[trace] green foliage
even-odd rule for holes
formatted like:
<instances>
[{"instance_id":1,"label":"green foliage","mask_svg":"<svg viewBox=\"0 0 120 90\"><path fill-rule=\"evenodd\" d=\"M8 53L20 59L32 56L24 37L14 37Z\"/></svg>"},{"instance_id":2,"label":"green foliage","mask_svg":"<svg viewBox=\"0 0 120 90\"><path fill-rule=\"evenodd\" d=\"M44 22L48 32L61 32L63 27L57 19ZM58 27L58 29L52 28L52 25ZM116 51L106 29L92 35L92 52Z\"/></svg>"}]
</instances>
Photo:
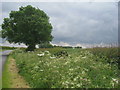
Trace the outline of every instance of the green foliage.
<instances>
[{"instance_id":1,"label":"green foliage","mask_svg":"<svg viewBox=\"0 0 120 90\"><path fill-rule=\"evenodd\" d=\"M96 61L96 57L97 59L101 59L88 51L88 50L77 49L66 48L68 49L60 48L50 48L46 49L44 48L42 49L37 50L34 52L24 52L20 50L21 51L15 51L12 56L16 59L17 66L18 66L20 71L19 72L21 75L25 77L25 78L29 83L31 87L36 88L118 88L118 78L119 80L118 71L119 71L116 65L111 66L110 64L102 62L104 59ZM69 56L65 57L57 58L58 57L53 55L56 53L60 52L62 51L66 51L68 55Z\"/></svg>"},{"instance_id":2,"label":"green foliage","mask_svg":"<svg viewBox=\"0 0 120 90\"><path fill-rule=\"evenodd\" d=\"M102 58L106 58L107 59L103 61L108 63L112 64L115 64L119 62L120 58L120 52L117 50L120 48L114 47L108 48L104 47L106 48L101 48L97 47L99 48L91 48L86 50L88 50L94 54L95 55L102 59Z\"/></svg>"},{"instance_id":3,"label":"green foliage","mask_svg":"<svg viewBox=\"0 0 120 90\"><path fill-rule=\"evenodd\" d=\"M62 57L63 58L68 57L68 52L66 51L62 51L64 50L60 51L54 54L54 56L58 57L56 58L61 58Z\"/></svg>"},{"instance_id":4,"label":"green foliage","mask_svg":"<svg viewBox=\"0 0 120 90\"><path fill-rule=\"evenodd\" d=\"M52 40L53 36L52 38L51 32L52 30L52 26L49 22L49 18L46 13L38 8L37 9L33 7L30 5L29 5L25 7L21 7L20 6L19 11L11 11L9 15L9 18L4 18L4 21L2 25L2 29L1 34L2 32L2 38L4 38L10 42L11 43L23 43L27 45L28 47L27 51L28 50L32 50L35 49L35 45L38 44L40 44L44 42L48 42Z\"/></svg>"},{"instance_id":5,"label":"green foliage","mask_svg":"<svg viewBox=\"0 0 120 90\"><path fill-rule=\"evenodd\" d=\"M46 42L39 44L39 48L53 48L53 47L49 42Z\"/></svg>"},{"instance_id":6,"label":"green foliage","mask_svg":"<svg viewBox=\"0 0 120 90\"><path fill-rule=\"evenodd\" d=\"M12 82L11 74L8 69L9 66L7 66L11 63L9 62L11 61L7 60L4 66L4 71L2 73L2 88L11 88L11 80ZM8 58L9 60L9 57Z\"/></svg>"},{"instance_id":7,"label":"green foliage","mask_svg":"<svg viewBox=\"0 0 120 90\"><path fill-rule=\"evenodd\" d=\"M21 47L14 47L4 46L0 46L0 48L2 51L7 50L13 50L18 49L25 50L27 48Z\"/></svg>"},{"instance_id":8,"label":"green foliage","mask_svg":"<svg viewBox=\"0 0 120 90\"><path fill-rule=\"evenodd\" d=\"M13 50L18 48L16 47L12 47L4 46L0 46L1 49L4 50Z\"/></svg>"}]
</instances>

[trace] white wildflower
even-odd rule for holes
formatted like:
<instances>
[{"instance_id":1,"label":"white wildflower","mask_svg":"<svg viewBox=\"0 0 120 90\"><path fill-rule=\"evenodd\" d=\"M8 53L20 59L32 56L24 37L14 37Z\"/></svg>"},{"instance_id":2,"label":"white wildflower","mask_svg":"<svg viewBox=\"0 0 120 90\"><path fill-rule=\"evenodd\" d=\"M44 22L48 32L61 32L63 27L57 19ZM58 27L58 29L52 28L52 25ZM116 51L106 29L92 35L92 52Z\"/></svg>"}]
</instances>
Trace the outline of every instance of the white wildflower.
<instances>
[{"instance_id":1,"label":"white wildflower","mask_svg":"<svg viewBox=\"0 0 120 90\"><path fill-rule=\"evenodd\" d=\"M114 88L114 84L115 85L113 81L111 81L110 83Z\"/></svg>"},{"instance_id":2,"label":"white wildflower","mask_svg":"<svg viewBox=\"0 0 120 90\"><path fill-rule=\"evenodd\" d=\"M34 68L36 69L40 67L36 66Z\"/></svg>"},{"instance_id":3,"label":"white wildflower","mask_svg":"<svg viewBox=\"0 0 120 90\"><path fill-rule=\"evenodd\" d=\"M81 58L86 58L86 56L85 56Z\"/></svg>"},{"instance_id":4,"label":"white wildflower","mask_svg":"<svg viewBox=\"0 0 120 90\"><path fill-rule=\"evenodd\" d=\"M40 64L42 61L39 61Z\"/></svg>"},{"instance_id":5,"label":"white wildflower","mask_svg":"<svg viewBox=\"0 0 120 90\"><path fill-rule=\"evenodd\" d=\"M73 71L72 67L71 69L68 70Z\"/></svg>"},{"instance_id":6,"label":"white wildflower","mask_svg":"<svg viewBox=\"0 0 120 90\"><path fill-rule=\"evenodd\" d=\"M112 78L113 81L117 83L118 83L118 80L114 78Z\"/></svg>"},{"instance_id":7,"label":"white wildflower","mask_svg":"<svg viewBox=\"0 0 120 90\"><path fill-rule=\"evenodd\" d=\"M52 59L57 58L55 57L51 57L50 55L51 60Z\"/></svg>"},{"instance_id":8,"label":"white wildflower","mask_svg":"<svg viewBox=\"0 0 120 90\"><path fill-rule=\"evenodd\" d=\"M55 68L56 68L56 66L52 66Z\"/></svg>"},{"instance_id":9,"label":"white wildflower","mask_svg":"<svg viewBox=\"0 0 120 90\"><path fill-rule=\"evenodd\" d=\"M63 64L66 65L71 62L67 61Z\"/></svg>"},{"instance_id":10,"label":"white wildflower","mask_svg":"<svg viewBox=\"0 0 120 90\"><path fill-rule=\"evenodd\" d=\"M31 52L35 52L33 51L28 51L28 53Z\"/></svg>"},{"instance_id":11,"label":"white wildflower","mask_svg":"<svg viewBox=\"0 0 120 90\"><path fill-rule=\"evenodd\" d=\"M62 85L66 84L64 83L66 82L62 82Z\"/></svg>"},{"instance_id":12,"label":"white wildflower","mask_svg":"<svg viewBox=\"0 0 120 90\"><path fill-rule=\"evenodd\" d=\"M103 75L103 79L106 79L105 75L104 77Z\"/></svg>"},{"instance_id":13,"label":"white wildflower","mask_svg":"<svg viewBox=\"0 0 120 90\"><path fill-rule=\"evenodd\" d=\"M43 52L50 53L49 51L45 51Z\"/></svg>"},{"instance_id":14,"label":"white wildflower","mask_svg":"<svg viewBox=\"0 0 120 90\"><path fill-rule=\"evenodd\" d=\"M75 77L74 80L75 81L80 77Z\"/></svg>"},{"instance_id":15,"label":"white wildflower","mask_svg":"<svg viewBox=\"0 0 120 90\"><path fill-rule=\"evenodd\" d=\"M70 57L72 55L67 55Z\"/></svg>"},{"instance_id":16,"label":"white wildflower","mask_svg":"<svg viewBox=\"0 0 120 90\"><path fill-rule=\"evenodd\" d=\"M85 71L88 71L88 69L84 68Z\"/></svg>"},{"instance_id":17,"label":"white wildflower","mask_svg":"<svg viewBox=\"0 0 120 90\"><path fill-rule=\"evenodd\" d=\"M82 86L82 83L80 83L75 86L79 87Z\"/></svg>"},{"instance_id":18,"label":"white wildflower","mask_svg":"<svg viewBox=\"0 0 120 90\"><path fill-rule=\"evenodd\" d=\"M41 54L36 54L39 56L44 56L46 54L43 53Z\"/></svg>"},{"instance_id":19,"label":"white wildflower","mask_svg":"<svg viewBox=\"0 0 120 90\"><path fill-rule=\"evenodd\" d=\"M82 74L85 74L85 71L82 71Z\"/></svg>"},{"instance_id":20,"label":"white wildflower","mask_svg":"<svg viewBox=\"0 0 120 90\"><path fill-rule=\"evenodd\" d=\"M44 70L39 70L42 71Z\"/></svg>"},{"instance_id":21,"label":"white wildflower","mask_svg":"<svg viewBox=\"0 0 120 90\"><path fill-rule=\"evenodd\" d=\"M65 57L61 57L59 58L63 58Z\"/></svg>"},{"instance_id":22,"label":"white wildflower","mask_svg":"<svg viewBox=\"0 0 120 90\"><path fill-rule=\"evenodd\" d=\"M64 82L67 84L69 84L69 82L67 81Z\"/></svg>"}]
</instances>

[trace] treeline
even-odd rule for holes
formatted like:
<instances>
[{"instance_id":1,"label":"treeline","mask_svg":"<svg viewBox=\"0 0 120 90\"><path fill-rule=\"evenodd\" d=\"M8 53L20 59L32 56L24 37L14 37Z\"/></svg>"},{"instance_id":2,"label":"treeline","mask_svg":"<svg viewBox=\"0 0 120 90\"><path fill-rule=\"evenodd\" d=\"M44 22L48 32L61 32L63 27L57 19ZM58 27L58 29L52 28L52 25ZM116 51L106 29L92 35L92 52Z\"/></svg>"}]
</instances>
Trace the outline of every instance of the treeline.
<instances>
[{"instance_id":1,"label":"treeline","mask_svg":"<svg viewBox=\"0 0 120 90\"><path fill-rule=\"evenodd\" d=\"M59 48L83 48L78 46L77 47L67 46L58 46L47 43L42 43L44 44L40 44L39 43L38 48L54 48L58 47ZM22 49L27 49L24 47L14 47L4 46L0 46L0 49L8 50L19 49L17 48Z\"/></svg>"},{"instance_id":2,"label":"treeline","mask_svg":"<svg viewBox=\"0 0 120 90\"><path fill-rule=\"evenodd\" d=\"M83 48L78 46L77 47L67 46L61 46L53 45L47 42L46 43L42 43L37 46L40 48L52 48L56 47L65 48Z\"/></svg>"},{"instance_id":3,"label":"treeline","mask_svg":"<svg viewBox=\"0 0 120 90\"><path fill-rule=\"evenodd\" d=\"M78 46L77 47L67 46L58 46L54 45L53 47L57 47L66 48L83 48Z\"/></svg>"},{"instance_id":4,"label":"treeline","mask_svg":"<svg viewBox=\"0 0 120 90\"><path fill-rule=\"evenodd\" d=\"M0 49L4 49L9 50L17 49L17 47L13 47L5 46L0 46Z\"/></svg>"},{"instance_id":5,"label":"treeline","mask_svg":"<svg viewBox=\"0 0 120 90\"><path fill-rule=\"evenodd\" d=\"M26 49L23 47L14 47L4 46L0 46L0 49L3 50L10 50L19 49L17 48L22 49Z\"/></svg>"}]
</instances>

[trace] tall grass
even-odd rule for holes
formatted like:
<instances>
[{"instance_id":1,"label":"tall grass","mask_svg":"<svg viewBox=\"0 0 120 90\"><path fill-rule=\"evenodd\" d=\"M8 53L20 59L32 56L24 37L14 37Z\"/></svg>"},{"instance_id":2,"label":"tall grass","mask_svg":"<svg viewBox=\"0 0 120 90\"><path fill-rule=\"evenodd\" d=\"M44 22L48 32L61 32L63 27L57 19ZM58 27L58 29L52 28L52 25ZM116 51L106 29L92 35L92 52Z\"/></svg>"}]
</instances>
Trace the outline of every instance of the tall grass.
<instances>
[{"instance_id":1,"label":"tall grass","mask_svg":"<svg viewBox=\"0 0 120 90\"><path fill-rule=\"evenodd\" d=\"M93 54L96 56L101 57L99 58L104 58L103 62L106 62L112 64L118 64L120 59L120 51L119 50L120 48L114 47L108 48L106 47L102 48L98 47L96 48L91 48L86 50L88 50Z\"/></svg>"},{"instance_id":2,"label":"tall grass","mask_svg":"<svg viewBox=\"0 0 120 90\"><path fill-rule=\"evenodd\" d=\"M25 52L21 50L14 51L12 55L15 59L18 67L19 68L19 72L29 83L31 87L36 88L118 88L118 80L119 76L118 75L118 71L119 71L116 65L111 66L110 64L102 62L106 58L101 58L93 54L87 50L77 49L71 49L55 48L49 49L51 48L47 49L42 49L37 50L34 52ZM67 56L59 58L53 55L56 53L63 50L65 51L70 55L68 56ZM42 54L40 53L45 53L43 56L39 56L38 54ZM46 50L50 52L51 53L46 53L45 54ZM96 62L96 57L99 60L97 61ZM53 57L55 58L50 58Z\"/></svg>"}]
</instances>

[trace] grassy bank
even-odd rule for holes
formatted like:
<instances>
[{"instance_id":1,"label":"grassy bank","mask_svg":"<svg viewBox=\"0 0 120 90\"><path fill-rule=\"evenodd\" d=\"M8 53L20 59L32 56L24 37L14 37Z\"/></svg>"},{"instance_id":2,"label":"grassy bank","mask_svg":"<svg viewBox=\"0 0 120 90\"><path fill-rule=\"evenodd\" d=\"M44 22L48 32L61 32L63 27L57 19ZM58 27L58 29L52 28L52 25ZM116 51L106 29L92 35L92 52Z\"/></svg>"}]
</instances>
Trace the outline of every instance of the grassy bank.
<instances>
[{"instance_id":1,"label":"grassy bank","mask_svg":"<svg viewBox=\"0 0 120 90\"><path fill-rule=\"evenodd\" d=\"M119 71L116 64L112 65L112 66L108 63L102 62L107 58L101 58L93 54L89 51L88 50L76 49L69 49L57 48L54 48L50 49L41 49L37 50L34 52L25 52L21 50L18 50L14 52L12 56L13 56L16 61L17 65L19 69L19 74L23 76L29 84L31 87L36 88L118 88L118 71ZM64 52L64 54L60 53L63 52ZM67 53L68 55L65 54ZM95 60L98 59L97 61Z\"/></svg>"},{"instance_id":2,"label":"grassy bank","mask_svg":"<svg viewBox=\"0 0 120 90\"><path fill-rule=\"evenodd\" d=\"M4 70L2 76L2 88L11 88L11 80L12 82L11 73L9 71L9 70L10 61L8 60L6 60L6 62L4 66ZM7 58L10 59L10 57Z\"/></svg>"},{"instance_id":3,"label":"grassy bank","mask_svg":"<svg viewBox=\"0 0 120 90\"><path fill-rule=\"evenodd\" d=\"M18 73L19 70L18 69L16 66L16 63L14 59L10 56L9 56L5 64L5 68L4 68L2 80L2 88L29 88L28 84L26 82L23 78L24 77L21 77Z\"/></svg>"}]
</instances>

